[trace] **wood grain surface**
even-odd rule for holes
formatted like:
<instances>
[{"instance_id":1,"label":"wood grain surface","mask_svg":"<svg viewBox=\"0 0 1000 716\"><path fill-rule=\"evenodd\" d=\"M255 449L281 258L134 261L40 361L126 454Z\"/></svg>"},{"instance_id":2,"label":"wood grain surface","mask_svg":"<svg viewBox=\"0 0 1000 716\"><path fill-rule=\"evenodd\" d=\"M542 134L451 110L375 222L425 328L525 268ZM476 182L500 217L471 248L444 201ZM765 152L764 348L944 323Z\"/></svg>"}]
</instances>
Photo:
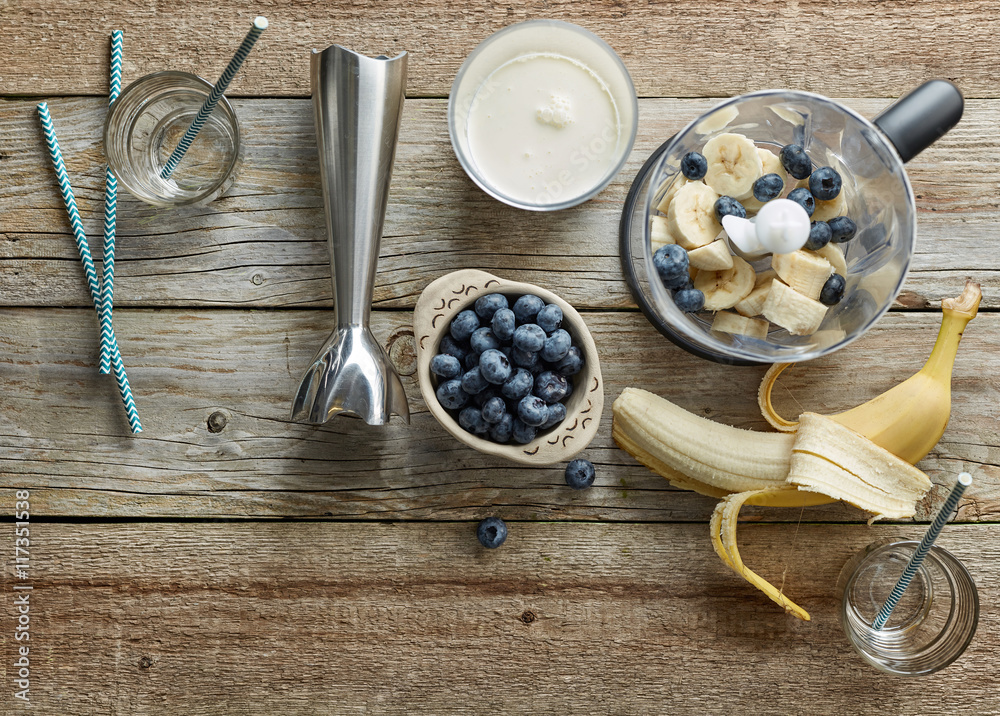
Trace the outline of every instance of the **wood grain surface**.
<instances>
[{"instance_id":1,"label":"wood grain surface","mask_svg":"<svg viewBox=\"0 0 1000 716\"><path fill-rule=\"evenodd\" d=\"M1000 17L992 0L925 0L919 3L869 0L805 0L788 3L778 0L716 4L698 0L658 0L653 2L534 0L520 4L477 2L459 4L425 0L392 5L371 0L350 3L285 0L255 2L252 8L236 0L220 0L208 6L189 0L164 5L131 0L96 6L86 22L80 22L82 6L74 0L51 0L45 3L13 2L5 4L5 61L0 68L0 83L7 94L90 95L107 94L108 34L117 27L124 30L124 82L164 69L191 71L215 81L259 12L272 22L233 84L232 93L250 96L308 96L309 51L336 43L367 54L410 52L408 95L445 97L464 58L489 34L515 22L543 17L574 22L600 35L621 55L641 96L726 96L758 89L789 86L833 96L898 96L932 76L954 79L970 97L999 97L992 43L1000 28Z\"/></svg>"},{"instance_id":2,"label":"wood grain surface","mask_svg":"<svg viewBox=\"0 0 1000 716\"><path fill-rule=\"evenodd\" d=\"M722 565L709 544L706 525L511 523L507 544L492 552L475 543L473 522L430 524L233 523L32 525L32 697L43 713L120 715L317 714L645 713L822 715L1000 713L1000 697L994 687L997 611L983 608L977 634L961 661L937 674L917 680L886 676L865 665L849 646L838 622L837 574L849 556L878 537L917 537L917 528L822 525L747 525L740 530L740 547L748 563L776 581L812 614L809 624L791 618ZM998 528L993 526L950 526L941 541L971 569L984 607L1000 598L996 569Z\"/></svg>"},{"instance_id":3,"label":"wood grain surface","mask_svg":"<svg viewBox=\"0 0 1000 716\"><path fill-rule=\"evenodd\" d=\"M1000 714L995 682L1000 504L1000 255L991 247L1000 227L1000 90L995 78L1000 15L996 1L803 0L718 3L690 0L531 0L528 4L265 0L259 4L0 0L0 459L0 590L0 713L68 716L537 713L692 714ZM983 284L983 310L965 333L954 372L952 418L942 441L921 464L936 486L918 508L917 521L928 521L960 469L977 479L940 542L970 567L983 605L978 634L960 662L917 681L890 678L865 665L848 646L838 621L837 575L848 556L877 537L920 535L914 524L863 525L866 515L846 506L744 510L739 546L748 565L779 585L814 616L809 624L791 619L721 564L709 545L707 521L716 501L672 488L612 444L610 404L625 386L645 387L713 420L765 430L754 399L764 368L729 368L696 359L664 340L634 308L617 257L622 200L641 164L658 145L725 96L785 86L834 96L868 118L931 76L954 80L968 100L962 123L906 167L917 199L918 240L909 278L894 308L865 338L827 358L785 372L774 394L781 413L836 412L869 400L919 369L936 337L939 299L957 294L970 276ZM583 454L597 465L597 484L580 493L566 488L562 466L528 468L479 454L447 435L425 408L414 377L412 306L427 283L456 268L477 268L549 288L581 310L600 350L607 408L597 438ZM640 94L639 135L624 170L599 197L576 209L549 214L518 212L490 199L463 174L447 138L446 96L463 58L489 33L520 20L545 17L576 21L618 50ZM414 420L377 430L342 417L318 428L288 421L297 380L335 321L308 81L309 50L333 43L371 54L410 51L409 80L374 299L373 329L403 377ZM124 83L166 68L216 79L258 12L272 22L230 88L243 130L244 166L231 193L207 207L157 211L122 193L119 203L115 326L146 431L131 437L111 377L97 375L98 328L34 110L48 100L95 257L100 257L109 31L125 30ZM15 701L14 508L19 489L31 491L31 570L31 709ZM507 519L511 536L498 551L482 550L474 537L475 522L490 514Z\"/></svg>"},{"instance_id":4,"label":"wood grain surface","mask_svg":"<svg viewBox=\"0 0 1000 716\"><path fill-rule=\"evenodd\" d=\"M438 276L461 267L503 272L508 278L545 285L581 309L633 306L619 266L618 228L624 196L643 161L661 143L718 100L661 100L641 102L639 133L631 159L609 188L580 208L548 214L515 210L490 198L468 179L456 160L448 138L444 100L410 100L405 105L374 298L375 307L412 307L421 290ZM329 306L332 298L311 105L307 100L236 101L245 131L244 167L231 193L208 206L168 211L147 206L123 192L119 205L115 300L117 306ZM1000 101L969 101L961 124L907 166L918 206L918 240L910 275L897 306L911 308L936 307L971 275L984 285L984 307L999 307L1000 254L982 249L989 237L1000 235L1000 142L995 128L1000 124ZM33 101L0 102L0 126L11 127L0 143L0 271L0 305L88 305L89 298L54 177L44 151ZM100 139L106 108L102 99L60 99L49 103L96 257L101 243L104 169ZM846 104L870 117L889 104L886 99L848 99Z\"/></svg>"},{"instance_id":5,"label":"wood grain surface","mask_svg":"<svg viewBox=\"0 0 1000 716\"><path fill-rule=\"evenodd\" d=\"M0 454L0 487L33 486L37 510L46 515L141 517L225 516L230 517L326 516L341 519L472 519L499 503L518 519L627 520L706 520L715 501L673 489L611 443L611 403L625 386L645 387L705 416L745 428L768 430L756 407L756 391L764 368L735 369L702 361L671 345L636 312L597 312L584 314L602 357L606 409L597 438L583 454L599 467L598 487L579 493L565 488L561 465L531 469L478 453L449 436L428 413L416 387L410 312L382 311L375 313L374 332L396 361L408 394L413 420L379 429L342 416L320 428L288 422L290 404L301 374L333 325L332 311L116 310L116 328L146 431L130 437L111 377L98 377L96 317L85 309L7 309L0 311L0 358L6 389L0 396L0 436L10 448ZM953 418L941 443L920 466L941 484L966 467L977 475L960 517L968 521L994 521L1000 510L1000 384L1000 355L994 350L1000 316L985 312L971 323L962 342L954 377ZM791 416L807 408L832 413L869 400L919 369L930 350L939 324L938 314L901 312L888 315L865 338L829 357L792 370L780 380L775 394L777 408ZM809 520L864 521L867 515L845 507L810 508ZM937 488L920 511L922 520L944 498ZM775 511L771 519L800 519L800 510Z\"/></svg>"}]
</instances>

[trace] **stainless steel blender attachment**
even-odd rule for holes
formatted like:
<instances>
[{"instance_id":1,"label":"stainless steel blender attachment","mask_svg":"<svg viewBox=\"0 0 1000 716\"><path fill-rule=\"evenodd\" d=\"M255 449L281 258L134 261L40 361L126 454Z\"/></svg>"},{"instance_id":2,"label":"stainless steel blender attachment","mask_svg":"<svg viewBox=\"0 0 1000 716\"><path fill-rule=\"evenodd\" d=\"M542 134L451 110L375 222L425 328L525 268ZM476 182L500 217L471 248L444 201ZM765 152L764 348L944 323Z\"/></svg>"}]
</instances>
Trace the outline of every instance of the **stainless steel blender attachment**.
<instances>
[{"instance_id":1,"label":"stainless steel blender attachment","mask_svg":"<svg viewBox=\"0 0 1000 716\"><path fill-rule=\"evenodd\" d=\"M304 374L292 406L292 420L321 425L339 413L359 417L372 426L387 424L392 413L410 421L407 400L400 378L368 326L380 243L406 84L407 56L369 58L336 45L311 54L311 82L337 322L337 326Z\"/></svg>"}]
</instances>

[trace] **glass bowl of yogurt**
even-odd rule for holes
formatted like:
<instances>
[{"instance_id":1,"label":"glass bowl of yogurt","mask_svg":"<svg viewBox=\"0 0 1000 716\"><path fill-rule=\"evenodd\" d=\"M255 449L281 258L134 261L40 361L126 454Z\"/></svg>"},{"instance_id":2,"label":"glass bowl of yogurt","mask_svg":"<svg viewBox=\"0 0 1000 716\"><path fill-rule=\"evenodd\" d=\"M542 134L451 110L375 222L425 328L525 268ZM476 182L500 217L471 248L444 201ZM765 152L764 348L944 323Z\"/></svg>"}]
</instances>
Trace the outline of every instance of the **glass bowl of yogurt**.
<instances>
[{"instance_id":1,"label":"glass bowl of yogurt","mask_svg":"<svg viewBox=\"0 0 1000 716\"><path fill-rule=\"evenodd\" d=\"M613 49L593 33L573 24L554 20L533 20L512 25L489 36L469 55L457 74L449 96L448 119L451 142L464 171L484 192L509 205L526 210L553 211L575 206L592 198L606 187L627 160L635 138L638 116L637 97L629 72Z\"/></svg>"}]
</instances>

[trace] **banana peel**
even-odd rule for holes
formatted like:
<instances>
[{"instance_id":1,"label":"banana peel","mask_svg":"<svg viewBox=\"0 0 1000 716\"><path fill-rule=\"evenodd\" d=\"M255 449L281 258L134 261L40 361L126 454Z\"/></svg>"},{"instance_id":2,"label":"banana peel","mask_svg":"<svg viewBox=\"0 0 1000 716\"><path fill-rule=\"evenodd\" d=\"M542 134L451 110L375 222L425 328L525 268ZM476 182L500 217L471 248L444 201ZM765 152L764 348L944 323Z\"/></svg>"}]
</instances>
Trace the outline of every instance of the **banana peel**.
<instances>
[{"instance_id":1,"label":"banana peel","mask_svg":"<svg viewBox=\"0 0 1000 716\"><path fill-rule=\"evenodd\" d=\"M907 462L915 465L931 451L943 435L950 416L951 400L951 376L960 341L967 325L977 314L982 295L980 284L968 280L962 294L942 301L942 323L933 349L925 365L914 375L873 399L850 410L830 416L833 420L858 433ZM795 432L799 423L780 416L772 405L772 392L778 376L792 364L774 364L765 374L758 392L758 404L765 419L780 432Z\"/></svg>"}]
</instances>

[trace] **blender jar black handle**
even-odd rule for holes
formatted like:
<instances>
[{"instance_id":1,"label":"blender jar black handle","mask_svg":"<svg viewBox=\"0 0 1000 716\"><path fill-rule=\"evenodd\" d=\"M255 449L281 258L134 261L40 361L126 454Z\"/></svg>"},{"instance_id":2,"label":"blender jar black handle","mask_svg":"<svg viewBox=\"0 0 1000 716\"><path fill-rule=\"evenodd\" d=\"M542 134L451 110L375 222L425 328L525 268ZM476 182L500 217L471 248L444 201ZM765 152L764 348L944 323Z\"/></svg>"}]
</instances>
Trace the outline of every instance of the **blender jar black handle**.
<instances>
[{"instance_id":1,"label":"blender jar black handle","mask_svg":"<svg viewBox=\"0 0 1000 716\"><path fill-rule=\"evenodd\" d=\"M902 97L879 114L873 122L888 138L899 154L904 163L910 160L950 130L961 118L964 107L963 95L954 84L945 80L936 79L926 82Z\"/></svg>"}]
</instances>

